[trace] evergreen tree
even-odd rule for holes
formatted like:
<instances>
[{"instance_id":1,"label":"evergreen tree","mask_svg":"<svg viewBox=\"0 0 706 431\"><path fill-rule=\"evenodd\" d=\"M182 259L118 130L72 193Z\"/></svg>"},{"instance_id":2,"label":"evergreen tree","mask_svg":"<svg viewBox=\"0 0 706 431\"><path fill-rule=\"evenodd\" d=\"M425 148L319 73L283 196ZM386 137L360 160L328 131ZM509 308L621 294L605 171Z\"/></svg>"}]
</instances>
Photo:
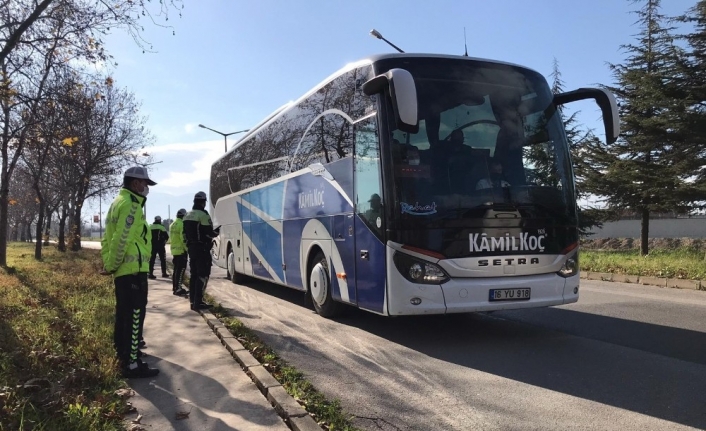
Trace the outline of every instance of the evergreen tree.
<instances>
[{"instance_id":1,"label":"evergreen tree","mask_svg":"<svg viewBox=\"0 0 706 431\"><path fill-rule=\"evenodd\" d=\"M649 221L651 212L671 211L684 213L693 209L696 201L704 199L693 179L700 171L703 160L699 150L690 140L685 118L689 108L688 88L685 84L683 68L684 52L675 45L672 29L664 26L668 19L660 13L660 0L639 0L634 3L644 3L637 13L640 30L634 43L621 47L629 54L623 64L611 64L610 68L615 79L615 87L608 87L618 98L622 133L617 142L609 147L596 139L588 142L581 156L588 167L584 183L587 191L604 197L609 207L615 210L631 210L641 217L641 254L648 255Z\"/></svg>"},{"instance_id":2,"label":"evergreen tree","mask_svg":"<svg viewBox=\"0 0 706 431\"><path fill-rule=\"evenodd\" d=\"M569 147L576 180L576 198L580 200L586 198L590 195L586 188L586 171L588 167L582 157L582 150L588 141L595 141L596 139L592 132L579 123L577 117L580 111L576 111L568 115L564 106L559 106L559 113L566 132L566 136ZM592 207L579 205L578 212L579 231L581 236L586 236L590 235L590 230L594 227L601 227L607 216L605 210ZM553 94L557 94L565 92L565 83L562 78L557 59L555 57L552 67L552 72L550 76L552 79L551 89Z\"/></svg>"},{"instance_id":3,"label":"evergreen tree","mask_svg":"<svg viewBox=\"0 0 706 431\"><path fill-rule=\"evenodd\" d=\"M686 60L682 63L685 70L685 86L684 97L688 100L689 108L684 126L688 141L696 147L697 151L706 147L706 0L699 0L684 16L678 17L679 21L693 25L693 32L682 36L681 39L686 41L688 46ZM706 181L706 171L701 170L694 185L702 190Z\"/></svg>"}]
</instances>

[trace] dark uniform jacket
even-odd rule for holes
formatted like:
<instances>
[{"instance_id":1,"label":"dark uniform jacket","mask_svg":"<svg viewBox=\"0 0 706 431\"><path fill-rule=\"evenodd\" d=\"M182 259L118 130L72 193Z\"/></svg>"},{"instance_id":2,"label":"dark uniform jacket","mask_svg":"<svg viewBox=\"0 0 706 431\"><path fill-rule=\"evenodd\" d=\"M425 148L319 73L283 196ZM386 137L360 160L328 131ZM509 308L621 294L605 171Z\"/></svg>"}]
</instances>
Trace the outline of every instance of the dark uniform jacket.
<instances>
[{"instance_id":1,"label":"dark uniform jacket","mask_svg":"<svg viewBox=\"0 0 706 431\"><path fill-rule=\"evenodd\" d=\"M212 241L217 235L213 228L211 219L207 211L202 209L194 208L189 212L187 213L183 220L184 228L184 234L186 238L187 245L189 248L200 245L206 250L210 250Z\"/></svg>"},{"instance_id":2,"label":"dark uniform jacket","mask_svg":"<svg viewBox=\"0 0 706 431\"><path fill-rule=\"evenodd\" d=\"M149 226L151 231L152 237L152 249L160 249L165 247L165 245L169 238L169 234L167 232L165 227L159 222L156 222Z\"/></svg>"}]
</instances>

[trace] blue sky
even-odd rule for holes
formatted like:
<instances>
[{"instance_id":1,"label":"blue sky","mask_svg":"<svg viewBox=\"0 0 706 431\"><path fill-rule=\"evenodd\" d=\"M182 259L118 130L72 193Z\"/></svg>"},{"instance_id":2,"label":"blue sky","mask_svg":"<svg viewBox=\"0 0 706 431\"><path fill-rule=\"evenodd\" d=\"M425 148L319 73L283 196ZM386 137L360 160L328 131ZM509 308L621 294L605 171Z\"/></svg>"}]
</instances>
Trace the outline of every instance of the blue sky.
<instances>
[{"instance_id":1,"label":"blue sky","mask_svg":"<svg viewBox=\"0 0 706 431\"><path fill-rule=\"evenodd\" d=\"M556 57L567 89L613 83L607 63L619 63L626 57L619 45L634 42L636 15L628 13L637 6L622 0L498 0L490 1L468 0L407 1L399 0L365 0L353 2L314 0L184 0L183 16L171 15L168 24L174 25L174 31L145 24L145 36L157 53L144 53L127 34L117 32L105 41L118 66L109 71L117 85L131 90L142 103L142 113L148 117L148 127L156 138L155 146L147 148L160 163L149 168L158 185L151 189L147 211L150 222L155 215L173 216L180 207L190 208L193 196L199 189L207 192L210 164L224 152L223 137L196 126L200 123L225 133L249 128L286 102L297 98L344 65L373 54L393 52L393 48L367 34L373 27L404 51L463 55L465 26L469 55L521 64L548 76ZM591 102L580 102L581 120L595 127L600 126L600 113ZM697 0L664 0L662 10L667 15L682 14ZM237 135L229 137L229 147L237 139ZM104 213L110 201L107 197L102 208ZM92 205L96 214L99 206L95 201Z\"/></svg>"}]
</instances>

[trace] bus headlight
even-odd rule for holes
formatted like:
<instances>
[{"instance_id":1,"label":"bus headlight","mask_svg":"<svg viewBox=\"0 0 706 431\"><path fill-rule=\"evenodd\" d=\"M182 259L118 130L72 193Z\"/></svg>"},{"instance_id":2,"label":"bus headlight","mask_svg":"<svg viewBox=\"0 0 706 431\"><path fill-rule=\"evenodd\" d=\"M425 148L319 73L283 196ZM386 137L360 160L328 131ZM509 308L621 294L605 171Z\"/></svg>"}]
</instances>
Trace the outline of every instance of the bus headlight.
<instances>
[{"instance_id":1,"label":"bus headlight","mask_svg":"<svg viewBox=\"0 0 706 431\"><path fill-rule=\"evenodd\" d=\"M403 253L395 253L393 259L396 266L400 273L408 280L414 283L429 284L440 284L449 280L448 276L438 265L418 259Z\"/></svg>"},{"instance_id":2,"label":"bus headlight","mask_svg":"<svg viewBox=\"0 0 706 431\"><path fill-rule=\"evenodd\" d=\"M568 257L566 261L559 271L558 274L563 277L567 278L578 274L579 270L578 257L578 253L574 253L573 255Z\"/></svg>"}]
</instances>

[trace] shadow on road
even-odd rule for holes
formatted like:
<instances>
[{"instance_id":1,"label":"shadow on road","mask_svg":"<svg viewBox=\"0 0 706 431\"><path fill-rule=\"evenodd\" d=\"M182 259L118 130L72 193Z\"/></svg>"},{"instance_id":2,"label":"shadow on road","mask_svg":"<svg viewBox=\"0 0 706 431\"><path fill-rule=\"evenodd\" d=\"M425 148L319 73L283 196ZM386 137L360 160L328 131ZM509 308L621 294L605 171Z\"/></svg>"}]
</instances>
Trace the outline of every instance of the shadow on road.
<instances>
[{"instance_id":1,"label":"shadow on road","mask_svg":"<svg viewBox=\"0 0 706 431\"><path fill-rule=\"evenodd\" d=\"M472 369L623 409L701 429L706 427L706 333L587 313L566 308L551 308L490 314L468 314L432 316L384 317L351 308L343 317L336 319L338 323L358 328L431 357ZM248 279L247 287L303 307L303 293L263 281Z\"/></svg>"}]
</instances>

